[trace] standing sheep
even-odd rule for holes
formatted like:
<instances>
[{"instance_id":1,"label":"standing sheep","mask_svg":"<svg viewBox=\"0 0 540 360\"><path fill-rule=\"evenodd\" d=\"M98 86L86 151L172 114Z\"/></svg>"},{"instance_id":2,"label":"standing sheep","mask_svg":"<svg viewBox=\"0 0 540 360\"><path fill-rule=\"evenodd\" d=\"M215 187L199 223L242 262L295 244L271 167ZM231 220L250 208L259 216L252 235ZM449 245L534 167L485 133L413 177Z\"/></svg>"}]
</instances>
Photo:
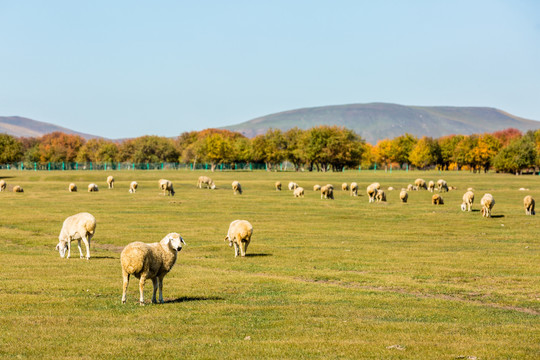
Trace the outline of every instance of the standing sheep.
<instances>
[{"instance_id":1,"label":"standing sheep","mask_svg":"<svg viewBox=\"0 0 540 360\"><path fill-rule=\"evenodd\" d=\"M447 192L449 191L448 186L446 181L442 179L439 179L437 182L438 191L440 192L443 191Z\"/></svg>"},{"instance_id":2,"label":"standing sheep","mask_svg":"<svg viewBox=\"0 0 540 360\"><path fill-rule=\"evenodd\" d=\"M205 185L207 189L215 189L216 187L216 186L211 178L206 176L201 176L198 178L197 187L202 189L202 186Z\"/></svg>"},{"instance_id":3,"label":"standing sheep","mask_svg":"<svg viewBox=\"0 0 540 360\"><path fill-rule=\"evenodd\" d=\"M472 212L472 205L474 202L474 194L472 191L468 191L463 195L462 199L461 210L464 211L466 210L470 212L471 210Z\"/></svg>"},{"instance_id":4,"label":"standing sheep","mask_svg":"<svg viewBox=\"0 0 540 360\"><path fill-rule=\"evenodd\" d=\"M275 186L276 191L281 191L281 189L282 185L280 181L276 181Z\"/></svg>"},{"instance_id":5,"label":"standing sheep","mask_svg":"<svg viewBox=\"0 0 540 360\"><path fill-rule=\"evenodd\" d=\"M349 191L349 187L347 183L343 183L342 186L342 191Z\"/></svg>"},{"instance_id":6,"label":"standing sheep","mask_svg":"<svg viewBox=\"0 0 540 360\"><path fill-rule=\"evenodd\" d=\"M172 182L168 180L164 179L160 179L159 182L159 186L162 191L163 191L163 195L172 196L174 196L175 193Z\"/></svg>"},{"instance_id":7,"label":"standing sheep","mask_svg":"<svg viewBox=\"0 0 540 360\"><path fill-rule=\"evenodd\" d=\"M321 187L321 199L334 199L333 191L333 187L329 184L326 185Z\"/></svg>"},{"instance_id":8,"label":"standing sheep","mask_svg":"<svg viewBox=\"0 0 540 360\"><path fill-rule=\"evenodd\" d=\"M238 192L241 196L242 192L242 189L241 184L237 181L233 181L232 183L232 187L234 195L236 195Z\"/></svg>"},{"instance_id":9,"label":"standing sheep","mask_svg":"<svg viewBox=\"0 0 540 360\"><path fill-rule=\"evenodd\" d=\"M5 191L7 184L4 180L0 180L0 192L3 191Z\"/></svg>"},{"instance_id":10,"label":"standing sheep","mask_svg":"<svg viewBox=\"0 0 540 360\"><path fill-rule=\"evenodd\" d=\"M304 197L304 189L303 187L299 187L294 190L294 197Z\"/></svg>"},{"instance_id":11,"label":"standing sheep","mask_svg":"<svg viewBox=\"0 0 540 360\"><path fill-rule=\"evenodd\" d=\"M129 193L135 193L138 187L138 183L136 181L132 181L130 184Z\"/></svg>"},{"instance_id":12,"label":"standing sheep","mask_svg":"<svg viewBox=\"0 0 540 360\"><path fill-rule=\"evenodd\" d=\"M59 235L59 241L56 248L63 259L67 248L67 258L70 258L71 241L76 240L78 241L78 247L80 254L80 258L84 258L81 247L81 239L86 247L86 259L89 260L90 256L90 242L95 233L96 225L96 220L94 216L87 212L83 212L70 216L64 220L62 228Z\"/></svg>"},{"instance_id":13,"label":"standing sheep","mask_svg":"<svg viewBox=\"0 0 540 360\"><path fill-rule=\"evenodd\" d=\"M431 192L434 192L435 185L434 181L429 181L428 185L427 190Z\"/></svg>"},{"instance_id":14,"label":"standing sheep","mask_svg":"<svg viewBox=\"0 0 540 360\"><path fill-rule=\"evenodd\" d=\"M294 182L290 181L292 182L289 182L288 187L288 189L292 191L298 187L298 184Z\"/></svg>"},{"instance_id":15,"label":"standing sheep","mask_svg":"<svg viewBox=\"0 0 540 360\"><path fill-rule=\"evenodd\" d=\"M375 197L377 202L386 202L386 195L384 191L385 190L377 190L377 193Z\"/></svg>"},{"instance_id":16,"label":"standing sheep","mask_svg":"<svg viewBox=\"0 0 540 360\"><path fill-rule=\"evenodd\" d=\"M114 177L112 176L108 176L107 179L108 188L111 189L115 188L114 187Z\"/></svg>"},{"instance_id":17,"label":"standing sheep","mask_svg":"<svg viewBox=\"0 0 540 360\"><path fill-rule=\"evenodd\" d=\"M122 268L123 282L123 288L122 303L126 303L126 294L130 276L133 275L139 279L139 286L140 296L139 301L140 305L144 305L144 296L143 290L146 279L151 279L153 283L153 290L152 303L157 303L156 298L156 293L159 287L159 302L164 303L162 294L163 286L163 280L165 276L173 267L185 241L178 233L169 233L158 243L151 243L135 242L131 243L124 248L120 256Z\"/></svg>"},{"instance_id":18,"label":"standing sheep","mask_svg":"<svg viewBox=\"0 0 540 360\"><path fill-rule=\"evenodd\" d=\"M69 192L77 192L77 187L75 183L70 183L68 188Z\"/></svg>"},{"instance_id":19,"label":"standing sheep","mask_svg":"<svg viewBox=\"0 0 540 360\"><path fill-rule=\"evenodd\" d=\"M525 214L528 215L535 215L535 201L530 195L526 195L524 199L523 201L524 201Z\"/></svg>"},{"instance_id":20,"label":"standing sheep","mask_svg":"<svg viewBox=\"0 0 540 360\"><path fill-rule=\"evenodd\" d=\"M485 217L491 217L491 211L494 205L495 205L495 201L492 195L488 193L487 193L482 197L481 202L482 210L481 208L482 216Z\"/></svg>"},{"instance_id":21,"label":"standing sheep","mask_svg":"<svg viewBox=\"0 0 540 360\"><path fill-rule=\"evenodd\" d=\"M313 186L313 191L321 191L321 186L317 184Z\"/></svg>"},{"instance_id":22,"label":"standing sheep","mask_svg":"<svg viewBox=\"0 0 540 360\"><path fill-rule=\"evenodd\" d=\"M234 244L235 256L236 258L240 253L242 257L245 257L248 246L250 244L251 238L253 231L253 227L248 221L244 220L236 220L230 223L227 235L225 238L225 241L229 241L229 245L231 248Z\"/></svg>"},{"instance_id":23,"label":"standing sheep","mask_svg":"<svg viewBox=\"0 0 540 360\"><path fill-rule=\"evenodd\" d=\"M94 183L92 183L88 185L88 192L98 192L99 190L98 186Z\"/></svg>"},{"instance_id":24,"label":"standing sheep","mask_svg":"<svg viewBox=\"0 0 540 360\"><path fill-rule=\"evenodd\" d=\"M350 185L350 195L353 196L358 196L358 184L356 182L352 182Z\"/></svg>"},{"instance_id":25,"label":"standing sheep","mask_svg":"<svg viewBox=\"0 0 540 360\"><path fill-rule=\"evenodd\" d=\"M406 203L408 199L408 195L407 191L403 190L400 193L400 198L401 202Z\"/></svg>"},{"instance_id":26,"label":"standing sheep","mask_svg":"<svg viewBox=\"0 0 540 360\"><path fill-rule=\"evenodd\" d=\"M20 191L20 193L24 192L23 188L21 186L17 185L13 187L12 191L15 192L19 193Z\"/></svg>"},{"instance_id":27,"label":"standing sheep","mask_svg":"<svg viewBox=\"0 0 540 360\"><path fill-rule=\"evenodd\" d=\"M374 185L375 184L372 184L368 186L366 191L369 198L369 203L375 202L375 198L377 194L378 190L377 189Z\"/></svg>"},{"instance_id":28,"label":"standing sheep","mask_svg":"<svg viewBox=\"0 0 540 360\"><path fill-rule=\"evenodd\" d=\"M442 196L441 196L438 194L434 194L432 197L432 204L435 205L443 205L444 203Z\"/></svg>"},{"instance_id":29,"label":"standing sheep","mask_svg":"<svg viewBox=\"0 0 540 360\"><path fill-rule=\"evenodd\" d=\"M415 184L418 190L422 188L426 189L427 191L427 186L425 181L422 179L419 178L415 180Z\"/></svg>"}]
</instances>

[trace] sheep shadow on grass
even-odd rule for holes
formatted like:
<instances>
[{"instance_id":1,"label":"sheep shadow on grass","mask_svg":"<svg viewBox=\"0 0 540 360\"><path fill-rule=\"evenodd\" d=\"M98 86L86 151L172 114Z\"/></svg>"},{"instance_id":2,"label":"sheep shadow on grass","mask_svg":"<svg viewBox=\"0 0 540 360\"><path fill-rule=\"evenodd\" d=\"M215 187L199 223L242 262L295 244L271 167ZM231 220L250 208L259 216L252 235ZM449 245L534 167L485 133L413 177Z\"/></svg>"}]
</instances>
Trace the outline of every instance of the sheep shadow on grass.
<instances>
[{"instance_id":1,"label":"sheep shadow on grass","mask_svg":"<svg viewBox=\"0 0 540 360\"><path fill-rule=\"evenodd\" d=\"M273 256L272 254L266 253L248 253L244 255L246 256L244 257L264 257Z\"/></svg>"},{"instance_id":2,"label":"sheep shadow on grass","mask_svg":"<svg viewBox=\"0 0 540 360\"><path fill-rule=\"evenodd\" d=\"M503 215L491 215L491 218L502 218L506 216Z\"/></svg>"},{"instance_id":3,"label":"sheep shadow on grass","mask_svg":"<svg viewBox=\"0 0 540 360\"><path fill-rule=\"evenodd\" d=\"M179 303L195 301L205 301L212 300L216 301L225 300L224 298L216 296L185 296L170 300L165 300L164 302L165 304L172 303Z\"/></svg>"}]
</instances>

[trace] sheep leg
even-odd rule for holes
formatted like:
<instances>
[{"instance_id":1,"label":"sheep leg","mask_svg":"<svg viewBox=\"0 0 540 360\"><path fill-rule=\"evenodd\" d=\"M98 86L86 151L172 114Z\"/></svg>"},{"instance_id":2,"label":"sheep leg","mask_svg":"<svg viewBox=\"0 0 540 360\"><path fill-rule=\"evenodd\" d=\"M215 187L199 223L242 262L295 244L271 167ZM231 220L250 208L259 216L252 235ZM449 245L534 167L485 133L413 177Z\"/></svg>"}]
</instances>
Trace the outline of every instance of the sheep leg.
<instances>
[{"instance_id":1,"label":"sheep leg","mask_svg":"<svg viewBox=\"0 0 540 360\"><path fill-rule=\"evenodd\" d=\"M235 241L234 243L235 257L237 257L239 253L239 247L237 243Z\"/></svg>"},{"instance_id":2,"label":"sheep leg","mask_svg":"<svg viewBox=\"0 0 540 360\"><path fill-rule=\"evenodd\" d=\"M163 277L159 277L158 279L159 295L159 301L162 305L164 302L162 293L163 287Z\"/></svg>"},{"instance_id":3,"label":"sheep leg","mask_svg":"<svg viewBox=\"0 0 540 360\"><path fill-rule=\"evenodd\" d=\"M153 278L152 280L153 286L153 290L152 303L155 304L157 303L156 298L156 293L158 289L158 280L157 278Z\"/></svg>"},{"instance_id":4,"label":"sheep leg","mask_svg":"<svg viewBox=\"0 0 540 360\"><path fill-rule=\"evenodd\" d=\"M243 252L244 251L242 256L245 256L246 252L247 254L247 250L249 243L247 242L243 242L244 248Z\"/></svg>"},{"instance_id":5,"label":"sheep leg","mask_svg":"<svg viewBox=\"0 0 540 360\"><path fill-rule=\"evenodd\" d=\"M80 257L82 260L83 256L81 245L81 239L79 239L77 240L78 244L78 248L80 253Z\"/></svg>"},{"instance_id":6,"label":"sheep leg","mask_svg":"<svg viewBox=\"0 0 540 360\"><path fill-rule=\"evenodd\" d=\"M67 257L69 260L70 256L71 242L71 239L68 239L67 246L68 244L68 252Z\"/></svg>"},{"instance_id":7,"label":"sheep leg","mask_svg":"<svg viewBox=\"0 0 540 360\"><path fill-rule=\"evenodd\" d=\"M129 282L130 274L128 273L123 269L123 288L122 303L125 304L126 302L126 297L127 289Z\"/></svg>"},{"instance_id":8,"label":"sheep leg","mask_svg":"<svg viewBox=\"0 0 540 360\"><path fill-rule=\"evenodd\" d=\"M143 293L144 286L146 279L146 275L142 274L141 273L140 281L139 281L140 299L139 301L141 306L144 305L144 291Z\"/></svg>"},{"instance_id":9,"label":"sheep leg","mask_svg":"<svg viewBox=\"0 0 540 360\"><path fill-rule=\"evenodd\" d=\"M86 259L89 260L90 256L90 246L91 236L87 236L87 237L82 239L84 244L86 248ZM81 259L82 257L82 252L81 254Z\"/></svg>"}]
</instances>

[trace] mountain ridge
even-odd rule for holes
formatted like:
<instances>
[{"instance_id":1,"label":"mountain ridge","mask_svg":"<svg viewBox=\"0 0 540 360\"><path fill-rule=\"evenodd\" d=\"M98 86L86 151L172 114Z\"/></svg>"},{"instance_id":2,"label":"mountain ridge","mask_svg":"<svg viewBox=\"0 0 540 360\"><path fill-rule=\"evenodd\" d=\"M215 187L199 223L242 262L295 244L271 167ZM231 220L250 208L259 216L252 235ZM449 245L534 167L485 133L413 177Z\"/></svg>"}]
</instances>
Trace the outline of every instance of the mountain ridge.
<instances>
[{"instance_id":1,"label":"mountain ridge","mask_svg":"<svg viewBox=\"0 0 540 360\"><path fill-rule=\"evenodd\" d=\"M59 131L68 134L79 135L87 140L103 137L84 133L49 123L35 120L19 116L0 116L0 133L5 133L9 135L20 137L39 137L52 132Z\"/></svg>"}]
</instances>

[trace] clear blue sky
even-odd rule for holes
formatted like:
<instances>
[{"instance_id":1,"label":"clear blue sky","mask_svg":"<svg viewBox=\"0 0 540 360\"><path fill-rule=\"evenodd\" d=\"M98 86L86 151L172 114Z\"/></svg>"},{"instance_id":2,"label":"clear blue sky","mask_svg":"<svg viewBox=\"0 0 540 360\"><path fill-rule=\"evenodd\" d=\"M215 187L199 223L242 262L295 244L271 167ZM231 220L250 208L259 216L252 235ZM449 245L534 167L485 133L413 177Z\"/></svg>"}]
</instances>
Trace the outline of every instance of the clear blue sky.
<instances>
[{"instance_id":1,"label":"clear blue sky","mask_svg":"<svg viewBox=\"0 0 540 360\"><path fill-rule=\"evenodd\" d=\"M148 134L175 136L185 131L230 125L268 114L303 107L353 103L386 102L414 105L486 106L495 107L525 118L540 120L540 1L509 0L427 1L314 1L233 1L22 1L0 0L0 116L18 115L109 138L135 137Z\"/></svg>"}]
</instances>

